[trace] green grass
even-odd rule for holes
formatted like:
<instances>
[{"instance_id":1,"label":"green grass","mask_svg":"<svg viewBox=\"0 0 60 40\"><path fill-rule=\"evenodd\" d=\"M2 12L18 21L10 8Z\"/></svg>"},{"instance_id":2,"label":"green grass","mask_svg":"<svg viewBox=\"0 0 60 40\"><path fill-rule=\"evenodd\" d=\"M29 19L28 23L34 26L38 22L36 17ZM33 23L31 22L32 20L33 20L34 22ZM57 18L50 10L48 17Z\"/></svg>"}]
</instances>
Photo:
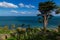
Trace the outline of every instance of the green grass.
<instances>
[{"instance_id":1,"label":"green grass","mask_svg":"<svg viewBox=\"0 0 60 40\"><path fill-rule=\"evenodd\" d=\"M59 30L58 32L54 30L47 29L46 33L44 33L42 29L38 28L25 28L27 29L22 28L18 28L14 30L10 30L5 28L6 29L1 28L0 30L0 34L10 34L11 37L10 37L5 40L57 40L56 37L58 37L60 34ZM57 28L57 30L58 30L58 29Z\"/></svg>"}]
</instances>

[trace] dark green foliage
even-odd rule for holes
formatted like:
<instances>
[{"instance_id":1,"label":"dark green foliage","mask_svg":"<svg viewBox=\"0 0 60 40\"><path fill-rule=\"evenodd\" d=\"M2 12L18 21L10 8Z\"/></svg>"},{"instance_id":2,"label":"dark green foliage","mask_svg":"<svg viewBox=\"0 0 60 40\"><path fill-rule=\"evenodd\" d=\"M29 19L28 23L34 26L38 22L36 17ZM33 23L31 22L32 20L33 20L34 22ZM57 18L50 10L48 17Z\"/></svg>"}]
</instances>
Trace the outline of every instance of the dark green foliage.
<instances>
[{"instance_id":1,"label":"dark green foliage","mask_svg":"<svg viewBox=\"0 0 60 40\"><path fill-rule=\"evenodd\" d=\"M48 20L49 19L50 19L54 16L51 14L51 10L52 11L57 8L55 3L52 1L48 1L46 2L40 2L38 8L39 12L40 12L42 13L37 15L37 16L41 16L44 17L45 14ZM41 20L41 19L40 18L40 20ZM45 19L43 19L43 20L44 20Z\"/></svg>"},{"instance_id":2,"label":"dark green foliage","mask_svg":"<svg viewBox=\"0 0 60 40\"><path fill-rule=\"evenodd\" d=\"M60 12L60 5L55 12L57 13L55 14L59 14Z\"/></svg>"},{"instance_id":3,"label":"dark green foliage","mask_svg":"<svg viewBox=\"0 0 60 40\"><path fill-rule=\"evenodd\" d=\"M58 27L58 31L60 32L60 24Z\"/></svg>"},{"instance_id":4,"label":"dark green foliage","mask_svg":"<svg viewBox=\"0 0 60 40\"><path fill-rule=\"evenodd\" d=\"M16 38L12 37L10 38L6 39L8 40L16 40Z\"/></svg>"},{"instance_id":5,"label":"dark green foliage","mask_svg":"<svg viewBox=\"0 0 60 40\"><path fill-rule=\"evenodd\" d=\"M40 2L39 5L39 9L38 10L42 13L48 12L46 13L48 13L52 10L56 8L56 7L55 3L51 1L46 1L48 2Z\"/></svg>"},{"instance_id":6,"label":"dark green foliage","mask_svg":"<svg viewBox=\"0 0 60 40\"><path fill-rule=\"evenodd\" d=\"M55 32L55 31L47 29L46 33L44 33L42 29L34 28L27 28L25 32L19 31L19 33L16 29L17 33L16 31L17 35L16 34L11 36L11 37L6 40L57 40L57 37L60 36L60 33L59 32ZM28 32L28 30L29 30L29 31ZM13 34L14 34L14 33L13 32Z\"/></svg>"}]
</instances>

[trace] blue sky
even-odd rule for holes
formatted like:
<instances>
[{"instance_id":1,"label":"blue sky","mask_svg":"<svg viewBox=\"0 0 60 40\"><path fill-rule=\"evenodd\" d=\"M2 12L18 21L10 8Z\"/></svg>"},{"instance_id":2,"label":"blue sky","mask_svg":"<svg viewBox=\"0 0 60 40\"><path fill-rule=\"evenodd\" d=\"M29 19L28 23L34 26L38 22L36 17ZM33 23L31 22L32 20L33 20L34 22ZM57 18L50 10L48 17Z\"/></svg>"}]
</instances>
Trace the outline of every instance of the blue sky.
<instances>
[{"instance_id":1,"label":"blue sky","mask_svg":"<svg viewBox=\"0 0 60 40\"><path fill-rule=\"evenodd\" d=\"M37 9L38 9L38 4L39 2L43 2L47 0L0 0L0 16L37 16L35 15L39 13ZM58 6L60 4L60 0L56 1L58 0L54 0L54 1Z\"/></svg>"}]
</instances>

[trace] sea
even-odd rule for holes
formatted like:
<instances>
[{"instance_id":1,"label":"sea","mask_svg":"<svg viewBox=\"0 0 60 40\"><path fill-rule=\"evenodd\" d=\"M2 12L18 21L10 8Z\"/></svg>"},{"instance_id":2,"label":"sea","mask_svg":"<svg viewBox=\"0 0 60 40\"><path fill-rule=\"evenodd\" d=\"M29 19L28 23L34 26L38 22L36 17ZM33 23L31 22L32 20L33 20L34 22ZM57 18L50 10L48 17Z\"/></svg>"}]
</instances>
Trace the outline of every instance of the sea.
<instances>
[{"instance_id":1,"label":"sea","mask_svg":"<svg viewBox=\"0 0 60 40\"><path fill-rule=\"evenodd\" d=\"M23 28L24 26L24 28L29 27L26 25L30 25L31 28L38 27L43 27L43 23L39 23L38 21L38 17L36 16L0 16L0 27L5 27L3 26L8 25L8 27L11 27L12 23L13 24L17 27L23 27L20 25L24 24ZM60 26L60 16L56 16L54 17L48 21L47 29L48 28L57 28L58 26L59 24Z\"/></svg>"}]
</instances>

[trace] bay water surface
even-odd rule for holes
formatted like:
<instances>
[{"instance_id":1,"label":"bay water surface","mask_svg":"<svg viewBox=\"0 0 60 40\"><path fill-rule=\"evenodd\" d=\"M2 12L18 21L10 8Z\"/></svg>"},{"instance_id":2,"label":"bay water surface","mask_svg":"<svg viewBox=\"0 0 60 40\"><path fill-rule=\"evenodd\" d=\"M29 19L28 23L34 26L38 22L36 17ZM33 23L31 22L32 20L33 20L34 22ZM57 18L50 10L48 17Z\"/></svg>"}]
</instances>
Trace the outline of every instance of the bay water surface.
<instances>
[{"instance_id":1,"label":"bay water surface","mask_svg":"<svg viewBox=\"0 0 60 40\"><path fill-rule=\"evenodd\" d=\"M25 26L24 26L26 29L27 25L31 25L31 27L42 27L43 25L43 23L39 23L38 21L38 17L36 16L0 16L0 26L2 27L6 25L8 25L10 27L13 23L17 28L19 24L20 25L25 24ZM54 17L53 18L49 20L48 24L48 28L56 28L59 24L60 26L60 17L58 16Z\"/></svg>"}]
</instances>

